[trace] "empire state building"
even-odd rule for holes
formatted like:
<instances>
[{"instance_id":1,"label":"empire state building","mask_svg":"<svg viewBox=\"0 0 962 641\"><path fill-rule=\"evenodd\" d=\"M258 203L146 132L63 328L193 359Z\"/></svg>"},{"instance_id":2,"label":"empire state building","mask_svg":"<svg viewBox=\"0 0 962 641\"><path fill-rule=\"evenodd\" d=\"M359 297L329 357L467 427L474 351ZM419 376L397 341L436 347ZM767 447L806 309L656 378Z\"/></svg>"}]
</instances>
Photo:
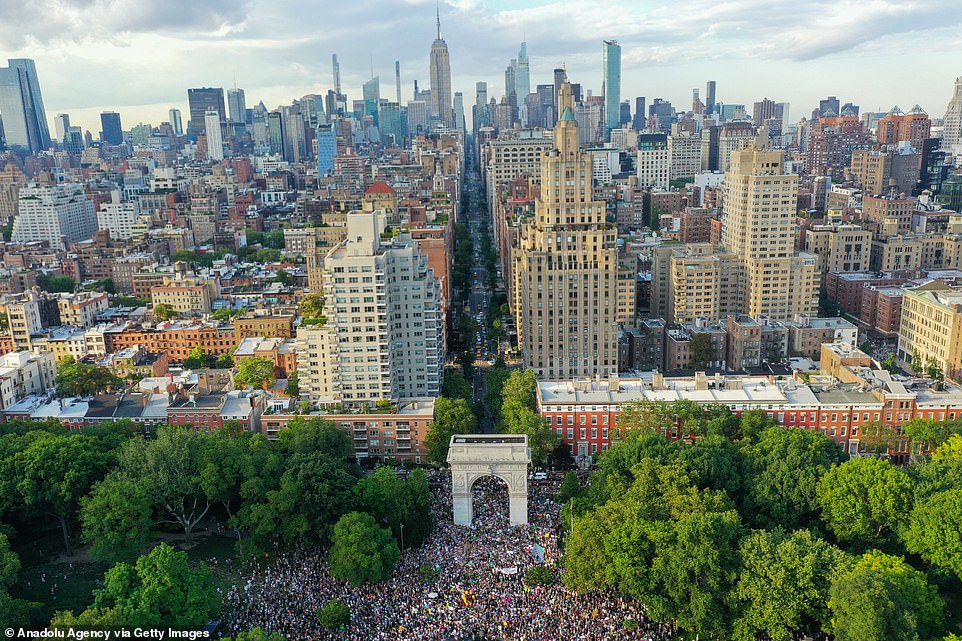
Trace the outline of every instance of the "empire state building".
<instances>
[{"instance_id":1,"label":"empire state building","mask_svg":"<svg viewBox=\"0 0 962 641\"><path fill-rule=\"evenodd\" d=\"M449 54L446 42L440 36L440 20L438 11L437 24L437 39L433 42L430 53L430 67L429 71L431 91L431 115L439 118L443 124L450 128L455 127L452 104L451 77Z\"/></svg>"}]
</instances>

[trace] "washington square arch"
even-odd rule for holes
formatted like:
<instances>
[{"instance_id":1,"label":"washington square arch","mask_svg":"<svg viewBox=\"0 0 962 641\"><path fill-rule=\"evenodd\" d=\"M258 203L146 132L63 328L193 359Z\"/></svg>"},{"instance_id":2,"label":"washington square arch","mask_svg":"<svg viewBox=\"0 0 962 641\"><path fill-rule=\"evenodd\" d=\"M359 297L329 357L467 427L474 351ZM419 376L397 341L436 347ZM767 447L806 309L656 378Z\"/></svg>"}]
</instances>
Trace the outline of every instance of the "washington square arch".
<instances>
[{"instance_id":1,"label":"washington square arch","mask_svg":"<svg viewBox=\"0 0 962 641\"><path fill-rule=\"evenodd\" d=\"M447 460L451 468L453 501L453 521L459 525L472 525L472 486L480 477L497 476L505 482L508 489L510 526L523 525L528 523L527 503L528 499L527 476L531 458L527 435L482 434L452 435Z\"/></svg>"}]
</instances>

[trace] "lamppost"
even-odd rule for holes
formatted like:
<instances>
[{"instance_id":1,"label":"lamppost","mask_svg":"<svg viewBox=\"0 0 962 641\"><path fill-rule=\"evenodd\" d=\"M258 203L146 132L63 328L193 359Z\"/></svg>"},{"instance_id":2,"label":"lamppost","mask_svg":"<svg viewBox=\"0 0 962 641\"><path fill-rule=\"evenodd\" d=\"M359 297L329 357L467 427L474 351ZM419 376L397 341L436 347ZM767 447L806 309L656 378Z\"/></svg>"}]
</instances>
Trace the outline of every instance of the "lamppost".
<instances>
[{"instance_id":1,"label":"lamppost","mask_svg":"<svg viewBox=\"0 0 962 641\"><path fill-rule=\"evenodd\" d=\"M404 524L402 521L400 524L400 533L401 549L403 552L404 545L403 532Z\"/></svg>"}]
</instances>

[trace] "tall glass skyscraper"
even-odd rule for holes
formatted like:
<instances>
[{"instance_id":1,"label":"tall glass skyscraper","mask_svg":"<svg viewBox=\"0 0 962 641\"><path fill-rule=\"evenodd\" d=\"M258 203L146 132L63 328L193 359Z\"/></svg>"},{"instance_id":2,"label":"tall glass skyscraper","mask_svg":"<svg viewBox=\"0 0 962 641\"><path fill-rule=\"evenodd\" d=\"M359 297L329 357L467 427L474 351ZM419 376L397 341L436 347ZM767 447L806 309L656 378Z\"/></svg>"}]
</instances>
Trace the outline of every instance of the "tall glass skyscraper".
<instances>
[{"instance_id":1,"label":"tall glass skyscraper","mask_svg":"<svg viewBox=\"0 0 962 641\"><path fill-rule=\"evenodd\" d=\"M50 136L34 61L30 59L9 59L7 68L0 67L0 114L2 114L6 144L9 149L30 153L48 149L50 145Z\"/></svg>"},{"instance_id":2,"label":"tall glass skyscraper","mask_svg":"<svg viewBox=\"0 0 962 641\"><path fill-rule=\"evenodd\" d=\"M223 88L188 88L188 97L190 117L188 127L188 132L190 140L196 140L197 136L205 133L205 119L207 111L214 110L218 112L221 123L227 120Z\"/></svg>"},{"instance_id":3,"label":"tall glass skyscraper","mask_svg":"<svg viewBox=\"0 0 962 641\"><path fill-rule=\"evenodd\" d=\"M619 42L606 40L603 47L604 67L604 85L606 140L610 131L620 126L620 115L621 63L621 48Z\"/></svg>"},{"instance_id":4,"label":"tall glass skyscraper","mask_svg":"<svg viewBox=\"0 0 962 641\"><path fill-rule=\"evenodd\" d=\"M123 133L120 114L116 112L109 111L101 113L101 120L102 126L101 137L103 141L112 145L123 145Z\"/></svg>"}]
</instances>

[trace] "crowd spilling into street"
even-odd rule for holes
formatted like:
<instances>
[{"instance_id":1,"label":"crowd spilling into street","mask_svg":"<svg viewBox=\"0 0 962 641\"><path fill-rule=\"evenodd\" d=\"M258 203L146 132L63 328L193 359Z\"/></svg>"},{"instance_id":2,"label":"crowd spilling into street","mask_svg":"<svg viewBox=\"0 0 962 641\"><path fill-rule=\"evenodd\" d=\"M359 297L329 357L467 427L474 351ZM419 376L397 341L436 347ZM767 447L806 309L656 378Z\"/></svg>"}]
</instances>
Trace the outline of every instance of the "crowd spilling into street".
<instances>
[{"instance_id":1,"label":"crowd spilling into street","mask_svg":"<svg viewBox=\"0 0 962 641\"><path fill-rule=\"evenodd\" d=\"M672 637L672 628L647 621L641 605L608 592L579 594L562 586L559 575L560 553L558 543L560 506L551 499L561 479L529 483L529 525L509 527L507 487L494 476L480 480L474 485L472 527L453 524L450 474L441 474L436 480L434 510L436 528L422 547L404 551L390 580L355 588L330 576L323 549L302 549L286 552L264 567L250 572L245 584L235 586L226 596L223 632L230 635L256 627L283 634L289 641L304 639L339 641L468 641L508 640L531 641L662 641ZM317 610L333 599L341 599L350 609L350 623L340 630L327 630L318 623ZM535 565L543 565L556 576L550 585L526 586L524 574Z\"/></svg>"}]
</instances>

